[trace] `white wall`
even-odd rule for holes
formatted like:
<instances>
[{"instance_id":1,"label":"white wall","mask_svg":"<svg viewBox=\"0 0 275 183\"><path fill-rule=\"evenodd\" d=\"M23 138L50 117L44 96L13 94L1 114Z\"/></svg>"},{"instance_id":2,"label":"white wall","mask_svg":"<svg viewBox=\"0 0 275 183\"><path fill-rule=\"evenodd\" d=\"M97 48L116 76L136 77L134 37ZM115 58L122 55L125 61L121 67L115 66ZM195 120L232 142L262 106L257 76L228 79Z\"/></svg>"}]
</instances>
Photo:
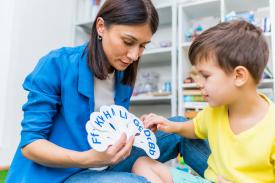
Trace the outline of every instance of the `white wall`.
<instances>
[{"instance_id":1,"label":"white wall","mask_svg":"<svg viewBox=\"0 0 275 183\"><path fill-rule=\"evenodd\" d=\"M3 142L4 122L5 106L7 87L8 74L9 66L10 55L11 37L12 23L13 13L14 1L12 0L0 0L0 21L1 25L0 34L0 56L1 54L0 61L0 77L1 81L0 88L0 151L3 147L2 146Z\"/></svg>"},{"instance_id":2,"label":"white wall","mask_svg":"<svg viewBox=\"0 0 275 183\"><path fill-rule=\"evenodd\" d=\"M10 8L8 13L5 13L9 16L6 20L6 26L12 22L11 28L6 30L6 33L11 35L5 40L6 44L10 44L10 49L7 48L3 64L1 59L1 74L3 65L5 67L3 77L7 85L1 88L1 102L0 135L0 139L2 135L2 144L0 140L0 166L9 164L20 139L20 125L22 118L22 113L21 108L22 104L26 102L26 94L22 88L22 83L27 74L33 69L39 58L47 53L52 49L58 48L62 46L68 46L72 45L73 31L73 0L15 0L14 6L12 6L11 0L0 0L0 7L2 7L4 1L8 2ZM1 75L1 84L2 82L2 73ZM2 44L0 51L3 46Z\"/></svg>"}]
</instances>

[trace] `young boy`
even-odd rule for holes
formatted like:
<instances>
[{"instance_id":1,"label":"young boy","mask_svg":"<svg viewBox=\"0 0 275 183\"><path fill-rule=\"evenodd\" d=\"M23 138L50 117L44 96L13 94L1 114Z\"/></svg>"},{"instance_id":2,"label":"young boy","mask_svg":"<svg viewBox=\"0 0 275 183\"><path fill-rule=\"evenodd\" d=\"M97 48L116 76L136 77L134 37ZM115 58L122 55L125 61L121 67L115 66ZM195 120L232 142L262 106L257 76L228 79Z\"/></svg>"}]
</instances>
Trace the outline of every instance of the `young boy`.
<instances>
[{"instance_id":1,"label":"young boy","mask_svg":"<svg viewBox=\"0 0 275 183\"><path fill-rule=\"evenodd\" d=\"M208 139L211 151L208 161L208 167L204 174L206 179L215 182L254 183L275 183L275 105L265 96L257 92L257 85L260 81L269 56L268 46L260 29L249 23L242 20L227 22L221 23L205 31L195 39L190 48L189 53L189 59L197 71L197 75L195 80L200 88L203 96L209 105L192 120L184 123L172 122L161 116L154 114L147 115L144 120L145 126L151 128L156 128L165 132L176 133L187 138L191 138ZM133 167L133 172L144 176L153 182L171 182L176 179L171 174L170 170L166 166L148 158L140 158Z\"/></svg>"}]
</instances>

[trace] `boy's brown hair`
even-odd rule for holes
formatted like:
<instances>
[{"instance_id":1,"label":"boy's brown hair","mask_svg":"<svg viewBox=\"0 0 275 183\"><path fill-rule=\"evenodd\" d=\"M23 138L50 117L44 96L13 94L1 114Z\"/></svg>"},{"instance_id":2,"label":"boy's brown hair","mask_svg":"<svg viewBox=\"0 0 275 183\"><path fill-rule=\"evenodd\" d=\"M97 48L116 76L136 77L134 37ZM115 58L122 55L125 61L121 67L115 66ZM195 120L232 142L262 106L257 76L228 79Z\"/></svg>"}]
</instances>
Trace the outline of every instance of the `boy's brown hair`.
<instances>
[{"instance_id":1,"label":"boy's brown hair","mask_svg":"<svg viewBox=\"0 0 275 183\"><path fill-rule=\"evenodd\" d=\"M243 66L248 69L256 84L258 84L262 76L265 67L268 61L269 51L267 43L261 29L243 20L235 20L233 21L220 23L217 25L206 30L195 39L191 45L189 51L188 55L192 65L195 65L202 60L211 58L217 61L217 63L227 74L233 71L235 67L239 66Z\"/></svg>"}]
</instances>

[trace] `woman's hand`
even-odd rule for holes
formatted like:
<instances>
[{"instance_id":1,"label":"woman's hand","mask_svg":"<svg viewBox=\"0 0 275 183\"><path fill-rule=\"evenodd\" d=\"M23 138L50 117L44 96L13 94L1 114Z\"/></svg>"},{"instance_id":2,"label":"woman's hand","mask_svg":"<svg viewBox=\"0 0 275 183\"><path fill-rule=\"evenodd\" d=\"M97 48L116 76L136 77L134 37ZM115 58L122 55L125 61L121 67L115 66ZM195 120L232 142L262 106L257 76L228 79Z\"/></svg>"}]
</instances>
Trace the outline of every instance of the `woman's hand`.
<instances>
[{"instance_id":1,"label":"woman's hand","mask_svg":"<svg viewBox=\"0 0 275 183\"><path fill-rule=\"evenodd\" d=\"M127 137L125 133L123 133L117 143L109 147L108 148L107 150L103 152L99 152L92 149L84 152L82 153L82 157L80 157L81 167L84 168L99 167L108 166L119 163L121 161L125 159L130 155L131 151L134 142L134 138L132 135L127 141Z\"/></svg>"},{"instance_id":2,"label":"woman's hand","mask_svg":"<svg viewBox=\"0 0 275 183\"><path fill-rule=\"evenodd\" d=\"M25 157L33 161L42 165L50 167L65 168L87 168L108 166L119 162L129 156L131 152L132 146L134 142L134 137L131 137L127 140L126 134L122 134L120 138L117 143L109 147L106 151L102 152L98 152L92 149L82 152L66 149L44 139L37 140L33 142L22 148L22 152Z\"/></svg>"},{"instance_id":3,"label":"woman's hand","mask_svg":"<svg viewBox=\"0 0 275 183\"><path fill-rule=\"evenodd\" d=\"M225 180L222 176L218 176L218 183L233 183L231 181Z\"/></svg>"},{"instance_id":4,"label":"woman's hand","mask_svg":"<svg viewBox=\"0 0 275 183\"><path fill-rule=\"evenodd\" d=\"M175 123L168 120L162 116L157 115L152 113L149 114L145 116L142 116L141 120L143 121L145 128L148 128L152 130L152 131L156 131L157 129L162 131L170 133L174 133L176 129Z\"/></svg>"}]
</instances>

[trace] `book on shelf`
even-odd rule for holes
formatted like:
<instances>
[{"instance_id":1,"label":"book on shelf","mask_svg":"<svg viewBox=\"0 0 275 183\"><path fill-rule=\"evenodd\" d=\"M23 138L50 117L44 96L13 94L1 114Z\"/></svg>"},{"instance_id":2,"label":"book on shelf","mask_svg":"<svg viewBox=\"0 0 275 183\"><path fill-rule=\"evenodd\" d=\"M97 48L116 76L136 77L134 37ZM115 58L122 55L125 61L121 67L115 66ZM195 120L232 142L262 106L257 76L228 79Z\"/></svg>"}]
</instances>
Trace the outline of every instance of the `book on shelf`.
<instances>
[{"instance_id":1,"label":"book on shelf","mask_svg":"<svg viewBox=\"0 0 275 183\"><path fill-rule=\"evenodd\" d=\"M184 113L184 117L188 118L189 119L194 119L192 118L196 117L196 115L197 115L199 111L193 110L186 110Z\"/></svg>"},{"instance_id":2,"label":"book on shelf","mask_svg":"<svg viewBox=\"0 0 275 183\"><path fill-rule=\"evenodd\" d=\"M198 89L184 89L183 91L183 95L202 95L201 91Z\"/></svg>"},{"instance_id":3,"label":"book on shelf","mask_svg":"<svg viewBox=\"0 0 275 183\"><path fill-rule=\"evenodd\" d=\"M205 101L202 95L184 95L183 97L183 101L186 102L204 102Z\"/></svg>"},{"instance_id":4,"label":"book on shelf","mask_svg":"<svg viewBox=\"0 0 275 183\"><path fill-rule=\"evenodd\" d=\"M208 107L208 103L206 102L184 102L184 106L185 108L198 109L202 109L206 107L207 105Z\"/></svg>"}]
</instances>

